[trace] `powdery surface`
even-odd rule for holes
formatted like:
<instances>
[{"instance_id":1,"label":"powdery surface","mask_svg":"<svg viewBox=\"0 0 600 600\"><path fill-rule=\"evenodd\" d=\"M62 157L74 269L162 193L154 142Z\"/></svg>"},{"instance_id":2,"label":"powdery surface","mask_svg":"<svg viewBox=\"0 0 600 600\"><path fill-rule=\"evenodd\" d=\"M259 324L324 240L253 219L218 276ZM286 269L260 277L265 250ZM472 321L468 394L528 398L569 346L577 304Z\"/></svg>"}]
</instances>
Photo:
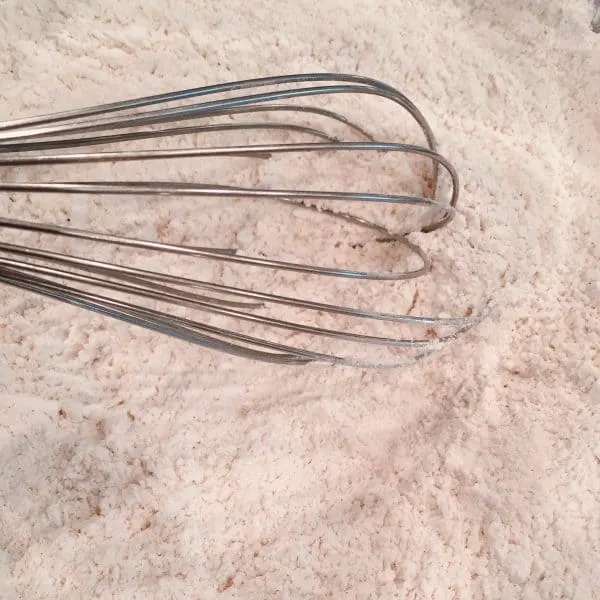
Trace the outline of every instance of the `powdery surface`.
<instances>
[{"instance_id":1,"label":"powdery surface","mask_svg":"<svg viewBox=\"0 0 600 600\"><path fill-rule=\"evenodd\" d=\"M487 321L458 343L414 367L399 371L269 367L211 353L6 288L0 289L0 597L15 598L597 598L600 585L600 217L598 175L600 148L600 37L591 31L592 4L584 0L481 3L471 0L448 2L290 2L67 3L39 0L35 5L7 0L0 10L0 105L5 118L240 78L288 72L333 71L368 74L402 89L421 107L464 182L459 216L451 227L424 239L437 267L420 289L422 297L456 298L456 308L493 294L496 308ZM2 196L0 210L34 218L63 218L59 205L11 204ZM72 206L80 225L116 228L115 213L106 206L89 211ZM178 225L176 207L143 213L150 226L166 215Z\"/></svg>"}]
</instances>

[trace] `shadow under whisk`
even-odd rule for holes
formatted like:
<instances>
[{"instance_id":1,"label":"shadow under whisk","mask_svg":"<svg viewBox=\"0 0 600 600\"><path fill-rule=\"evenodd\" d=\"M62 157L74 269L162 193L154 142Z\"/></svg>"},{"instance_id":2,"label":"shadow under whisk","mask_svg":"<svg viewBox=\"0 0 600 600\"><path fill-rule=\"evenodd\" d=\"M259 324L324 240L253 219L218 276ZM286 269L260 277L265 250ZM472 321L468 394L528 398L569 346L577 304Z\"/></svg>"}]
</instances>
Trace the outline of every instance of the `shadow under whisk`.
<instances>
[{"instance_id":1,"label":"shadow under whisk","mask_svg":"<svg viewBox=\"0 0 600 600\"><path fill-rule=\"evenodd\" d=\"M376 80L351 75L307 74L272 77L227 83L0 123L0 165L24 181L1 181L0 190L14 197L63 197L73 204L80 195L110 206L116 218L125 219L128 198L193 203L206 218L202 244L179 243L77 228L69 225L0 217L0 282L206 347L252 359L287 364L318 362L361 366L404 365L429 353L479 322L480 316L448 318L402 314L376 306L393 282L414 280L428 273L431 264L422 249L406 237L411 231L433 232L452 221L459 192L458 175L449 161L437 152L435 138L423 115L405 95ZM349 99L393 103L413 117L425 139L425 145L384 141L354 118L328 106L336 98L351 113ZM254 225L247 240L238 232L219 244L215 243L224 210L236 211ZM173 173L172 177L153 180L133 167L151 164L154 173ZM87 174L85 179L59 179L56 174L63 170ZM405 194L382 188L399 185L398 179L405 179ZM122 165L132 166L125 179L114 175ZM429 165L425 171L408 163L415 159ZM378 170L375 164L390 158L395 162ZM268 245L274 245L280 254L271 257ZM342 192L330 183L345 182Z\"/></svg>"}]
</instances>

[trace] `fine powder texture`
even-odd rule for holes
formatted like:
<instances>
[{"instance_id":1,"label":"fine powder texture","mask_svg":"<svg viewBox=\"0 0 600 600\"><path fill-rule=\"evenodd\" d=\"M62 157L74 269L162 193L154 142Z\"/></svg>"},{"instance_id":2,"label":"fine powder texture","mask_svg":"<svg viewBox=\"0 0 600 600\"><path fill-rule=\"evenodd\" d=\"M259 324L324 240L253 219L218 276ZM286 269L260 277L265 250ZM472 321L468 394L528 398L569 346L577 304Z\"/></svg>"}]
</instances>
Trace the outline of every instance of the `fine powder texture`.
<instances>
[{"instance_id":1,"label":"fine powder texture","mask_svg":"<svg viewBox=\"0 0 600 600\"><path fill-rule=\"evenodd\" d=\"M343 72L375 77L403 91L421 108L462 180L459 214L447 229L415 237L433 259L433 270L424 280L398 287L384 302L405 311L418 290L417 313L449 303L451 315L494 299L490 313L479 326L443 350L408 368L382 371L324 367L282 367L259 364L212 352L6 287L0 287L0 599L177 598L425 598L429 599L600 598L600 34L594 32L594 3L588 0L481 2L477 0L438 2L377 0L248 2L230 1L67 2L6 0L0 9L0 120L238 79L286 73ZM0 195L0 214L63 223L67 215L78 226L152 237L165 225L174 239L229 224L238 243L266 236L274 250L288 248L290 240L267 229L252 230L240 209L204 215L189 203L122 203L56 198L52 201ZM171 166L152 166L154 176L178 176ZM79 168L68 167L60 176L85 179ZM342 168L330 175L343 188L345 174ZM295 242L310 249L310 230ZM169 257L158 257L157 267L169 269ZM383 124L396 116L375 115Z\"/></svg>"}]
</instances>

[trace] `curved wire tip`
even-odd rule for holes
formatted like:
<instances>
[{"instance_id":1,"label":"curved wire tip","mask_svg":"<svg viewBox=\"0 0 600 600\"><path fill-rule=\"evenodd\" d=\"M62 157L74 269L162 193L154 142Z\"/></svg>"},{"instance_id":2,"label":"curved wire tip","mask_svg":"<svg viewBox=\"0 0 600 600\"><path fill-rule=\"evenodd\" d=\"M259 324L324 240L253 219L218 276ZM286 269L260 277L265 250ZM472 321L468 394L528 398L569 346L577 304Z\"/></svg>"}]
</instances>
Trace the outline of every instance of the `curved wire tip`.
<instances>
[{"instance_id":1,"label":"curved wire tip","mask_svg":"<svg viewBox=\"0 0 600 600\"><path fill-rule=\"evenodd\" d=\"M266 77L199 87L0 123L0 166L23 168L27 181L0 181L0 190L16 196L42 194L93 197L119 209L114 197L188 198L190 202L218 201L267 202L305 210L327 221L371 231L376 242L393 244L411 254L413 266L400 270L375 270L339 266L342 256L315 264L249 254L237 248L178 244L12 218L0 218L0 229L32 233L83 245L87 243L171 256L167 263L174 266L178 257L252 269L273 270L303 277L305 292L301 295L276 293L266 288L235 285L104 260L80 254L0 240L0 282L197 345L241 357L280 364L323 363L359 367L408 365L425 357L479 323L487 313L487 307L477 316L446 318L402 314L310 299L315 283L306 283L310 277L336 278L357 283L409 281L428 274L431 263L422 249L410 241L400 222L377 223L353 208L416 210L427 216L415 231L431 232L446 226L454 217L459 194L458 174L449 160L439 153L433 131L415 104L399 91L379 81L355 75L318 73ZM237 160L270 160L292 155L317 160L324 156L334 157L343 166L350 155L417 157L429 163L421 195L400 190L393 193L285 186L286 172L281 172L281 186L239 186L226 181L110 179L40 180L33 177L35 167L71 165L74 173L81 173L87 165L153 162L157 173L165 161L217 159L228 165ZM335 99L366 98L389 102L409 115L418 125L424 139L420 144L379 140L369 128L328 105L319 107L318 102L332 103ZM387 335L368 327L383 323L387 327L406 327L411 333ZM269 135L268 142L239 142L239 136ZM226 137L226 143L208 144L203 141L215 134ZM202 317L178 314L177 307L194 311ZM359 346L370 349L363 358L352 351ZM362 326L359 332L346 324L349 320ZM376 349L389 352L384 358L374 356ZM134 146L140 142L151 142L149 149ZM441 180L442 174L450 184L446 192ZM309 185L314 174L308 173L303 179ZM300 311L306 320L290 317ZM165 147L164 141L172 141L176 147Z\"/></svg>"}]
</instances>

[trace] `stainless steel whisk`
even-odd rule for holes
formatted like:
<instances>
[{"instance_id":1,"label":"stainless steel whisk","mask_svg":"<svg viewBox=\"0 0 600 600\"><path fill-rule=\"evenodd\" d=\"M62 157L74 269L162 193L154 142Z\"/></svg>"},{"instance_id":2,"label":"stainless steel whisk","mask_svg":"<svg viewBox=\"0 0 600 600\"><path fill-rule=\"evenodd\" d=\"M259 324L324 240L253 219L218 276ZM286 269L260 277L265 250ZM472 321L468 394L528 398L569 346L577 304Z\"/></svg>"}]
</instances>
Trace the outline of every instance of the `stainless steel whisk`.
<instances>
[{"instance_id":1,"label":"stainless steel whisk","mask_svg":"<svg viewBox=\"0 0 600 600\"><path fill-rule=\"evenodd\" d=\"M300 74L231 82L0 123L0 167L20 167L15 172L29 174L35 166L78 165L81 173L85 164L157 161L190 159L243 157L262 160L285 154L334 153L341 157L350 152L417 155L431 161L429 196L259 186L247 187L210 182L100 180L0 182L0 190L5 193L83 194L97 196L110 203L110 196L192 197L272 201L305 207L326 219L334 218L372 230L379 240L402 245L420 259L420 266L400 272L345 269L245 254L234 248L184 245L83 230L68 226L0 217L0 228L147 251L291 273L306 276L343 278L354 282L408 280L427 274L430 264L423 250L389 227L331 205L394 205L425 209L432 218L420 230L431 233L452 221L459 192L458 176L450 162L436 151L436 140L424 116L406 96L386 84L365 77L333 74ZM421 357L475 324L478 317L444 318L382 312L257 289L186 277L29 245L9 243L0 239L0 282L206 347L248 358L286 364L318 362L352 365L383 364L373 358L358 358L350 352L319 351L294 343L296 335L347 343L350 348L361 345L412 351L410 361ZM369 131L338 112L315 105L314 100L341 96L379 97L407 111L417 122L426 139L426 146L376 141ZM127 143L190 136L206 139L205 134L260 131L269 135L308 136L312 141L301 141L143 149L131 148ZM275 306L309 314L355 320L361 323L398 323L422 329L419 335L394 337L364 333L269 315L267 308ZM232 322L263 328L266 334L212 324L207 315L217 315ZM293 123L292 116L321 120L343 128L345 135L327 133L325 126ZM441 199L439 168L447 171L452 185L447 199ZM175 307L197 310L192 317L176 314ZM272 330L288 335L282 342L267 333ZM438 327L451 330L431 339ZM272 120L274 115L287 117L285 121ZM390 362L406 363L406 356ZM152 306L148 301L158 302L163 308Z\"/></svg>"}]
</instances>

